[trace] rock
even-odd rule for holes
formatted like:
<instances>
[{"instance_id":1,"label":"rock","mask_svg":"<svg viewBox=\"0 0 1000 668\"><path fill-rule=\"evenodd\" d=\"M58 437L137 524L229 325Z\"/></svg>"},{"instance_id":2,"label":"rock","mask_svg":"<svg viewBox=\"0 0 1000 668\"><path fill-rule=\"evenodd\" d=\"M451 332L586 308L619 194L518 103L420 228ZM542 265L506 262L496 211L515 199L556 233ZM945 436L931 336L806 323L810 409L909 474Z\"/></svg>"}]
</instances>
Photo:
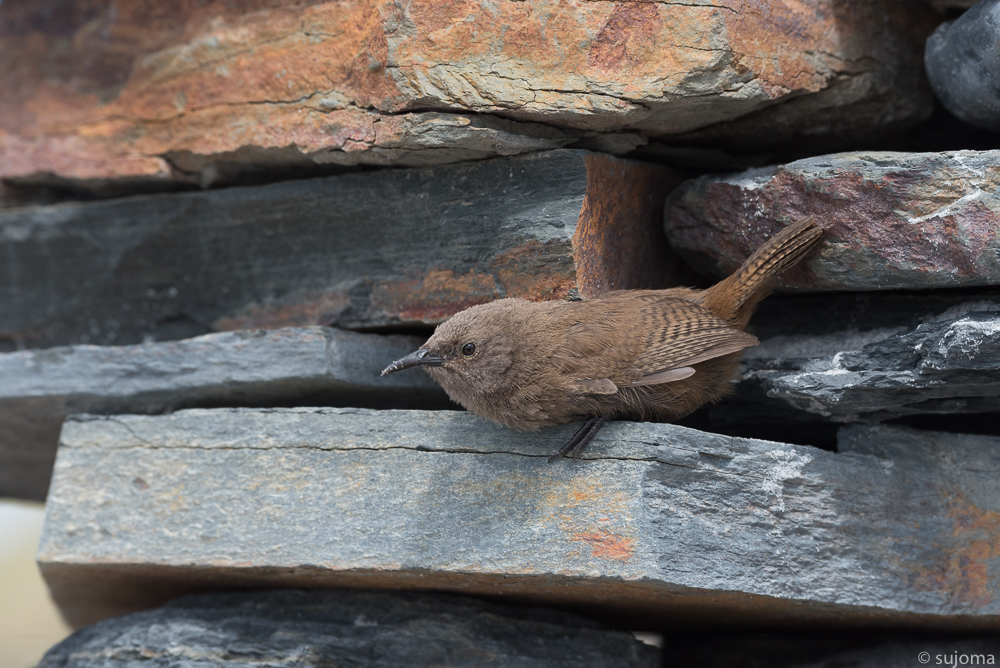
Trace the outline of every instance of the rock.
<instances>
[{"instance_id":1,"label":"rock","mask_svg":"<svg viewBox=\"0 0 1000 668\"><path fill-rule=\"evenodd\" d=\"M925 62L928 78L937 97L950 112L967 123L994 132L1000 131L1000 3L996 0L985 0L977 3L957 19L944 23L928 38L925 53Z\"/></svg>"},{"instance_id":2,"label":"rock","mask_svg":"<svg viewBox=\"0 0 1000 668\"><path fill-rule=\"evenodd\" d=\"M1000 411L1000 397L994 376L997 362L989 360L994 342L989 330L1000 311L1000 290L971 293L963 291L850 293L803 295L774 295L765 300L751 320L749 330L760 339L760 344L745 351L741 379L734 394L717 405L706 407L680 422L684 425L718 433L834 448L838 423L857 420L872 422L904 418L908 425L967 432L992 433L993 414Z\"/></svg>"},{"instance_id":3,"label":"rock","mask_svg":"<svg viewBox=\"0 0 1000 668\"><path fill-rule=\"evenodd\" d=\"M731 273L750 253L789 222L813 214L827 233L817 252L781 277L779 284L782 288L807 291L917 289L1000 284L999 237L1000 213L1000 151L959 151L921 154L874 152L827 155L729 175L706 176L686 182L670 195L665 209L665 227L670 244L695 268L718 277Z\"/></svg>"},{"instance_id":4,"label":"rock","mask_svg":"<svg viewBox=\"0 0 1000 668\"><path fill-rule=\"evenodd\" d=\"M852 137L919 120L931 112L931 96L922 73L922 45L937 23L932 10L889 0L877 0L845 11L836 0L748 5L737 0L681 4L594 2L583 4L501 2L334 2L230 4L216 1L166 12L153 0L141 0L123 8L107 0L45 0L0 5L3 32L0 113L0 178L100 192L119 187L148 190L158 183L206 185L234 181L249 172L364 165L428 165L557 148L579 140L622 152L657 137L717 126L713 139L731 139L745 130L726 131L723 122L759 113L752 132L774 136L793 128L817 136Z\"/></svg>"},{"instance_id":5,"label":"rock","mask_svg":"<svg viewBox=\"0 0 1000 668\"><path fill-rule=\"evenodd\" d=\"M8 350L83 343L130 344L149 339L178 339L216 331L313 325L359 328L432 325L469 306L508 296L536 300L594 296L610 289L671 286L677 268L660 228L663 199L679 179L663 168L580 151L561 151L444 167L355 174L253 187L126 198L113 201L25 208L0 213L0 257L9 258L0 277L0 340Z\"/></svg>"},{"instance_id":6,"label":"rock","mask_svg":"<svg viewBox=\"0 0 1000 668\"><path fill-rule=\"evenodd\" d=\"M842 340L841 351L800 358L794 355L813 352L797 346L795 339L767 340L747 355L741 386L745 395L762 394L771 400L796 410L844 422L859 420L878 421L916 414L1000 412L1000 382L996 370L1000 364L1000 301L967 303L962 309L931 318L915 327L889 336L885 330ZM815 343L826 346L837 341L833 336Z\"/></svg>"},{"instance_id":7,"label":"rock","mask_svg":"<svg viewBox=\"0 0 1000 668\"><path fill-rule=\"evenodd\" d=\"M50 479L61 425L67 414L81 412L101 414L131 413L152 414L190 407L287 405L291 403L389 408L433 408L454 407L440 388L423 373L378 376L389 362L410 352L423 342L423 338L355 333L316 327L279 329L274 331L240 331L208 335L184 341L117 347L80 346L0 354L0 497L44 500Z\"/></svg>"},{"instance_id":8,"label":"rock","mask_svg":"<svg viewBox=\"0 0 1000 668\"><path fill-rule=\"evenodd\" d=\"M660 665L659 650L641 643L628 633L607 630L582 616L550 610L518 607L449 595L350 591L311 592L278 590L270 591L189 596L159 608L97 623L70 636L48 651L37 668L124 668L138 661L163 666L233 667L244 666L365 666L370 668L480 666L539 668L620 666L653 668Z\"/></svg>"},{"instance_id":9,"label":"rock","mask_svg":"<svg viewBox=\"0 0 1000 668\"><path fill-rule=\"evenodd\" d=\"M765 299L751 319L750 328L762 343L745 351L745 356L763 358L805 358L831 355L850 350L857 350L869 343L885 340L891 336L911 331L924 322L954 319L972 311L993 311L1000 302L1000 288L981 288L973 290L899 291L775 294Z\"/></svg>"},{"instance_id":10,"label":"rock","mask_svg":"<svg viewBox=\"0 0 1000 668\"><path fill-rule=\"evenodd\" d=\"M363 587L442 590L572 607L645 628L711 620L711 624L886 625L996 631L1000 626L999 574L991 565L1000 547L1000 439L856 426L844 431L840 454L785 444L727 437L664 424L614 422L604 428L578 461L545 461L573 432L576 424L524 435L493 425L469 413L300 408L187 410L164 416L69 417L62 432L38 560L55 599L71 624L78 625L158 605L189 591L253 587Z\"/></svg>"}]
</instances>

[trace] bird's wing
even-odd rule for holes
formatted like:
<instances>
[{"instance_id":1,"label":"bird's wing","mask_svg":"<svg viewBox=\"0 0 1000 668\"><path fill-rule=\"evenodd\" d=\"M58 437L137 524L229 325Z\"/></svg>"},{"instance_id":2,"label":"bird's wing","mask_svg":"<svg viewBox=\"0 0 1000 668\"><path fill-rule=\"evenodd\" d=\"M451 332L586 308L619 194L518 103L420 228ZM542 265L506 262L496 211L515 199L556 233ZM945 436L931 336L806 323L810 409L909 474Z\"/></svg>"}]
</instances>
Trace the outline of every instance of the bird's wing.
<instances>
[{"instance_id":1,"label":"bird's wing","mask_svg":"<svg viewBox=\"0 0 1000 668\"><path fill-rule=\"evenodd\" d=\"M724 321L706 309L685 299L666 298L647 304L642 318L649 334L642 350L629 370L639 375L638 384L652 384L656 382L668 382L681 379L677 373L673 376L664 372L675 371L758 344L756 337L742 331L727 326Z\"/></svg>"},{"instance_id":2,"label":"bird's wing","mask_svg":"<svg viewBox=\"0 0 1000 668\"><path fill-rule=\"evenodd\" d=\"M565 328L562 343L552 360L570 381L569 392L583 394L613 394L621 387L658 384L682 380L695 373L692 365L758 344L756 337L727 326L722 320L703 307L682 298L666 298L651 294L631 296L622 293L620 298L592 301L585 312L576 309L579 319Z\"/></svg>"}]
</instances>

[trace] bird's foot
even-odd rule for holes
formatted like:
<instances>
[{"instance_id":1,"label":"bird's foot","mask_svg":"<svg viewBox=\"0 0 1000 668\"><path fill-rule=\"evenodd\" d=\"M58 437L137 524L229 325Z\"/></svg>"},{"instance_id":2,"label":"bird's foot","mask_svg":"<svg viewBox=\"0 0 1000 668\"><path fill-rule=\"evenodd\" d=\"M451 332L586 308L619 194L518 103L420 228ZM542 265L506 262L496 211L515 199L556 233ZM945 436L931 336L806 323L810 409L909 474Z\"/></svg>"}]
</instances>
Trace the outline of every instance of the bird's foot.
<instances>
[{"instance_id":1,"label":"bird's foot","mask_svg":"<svg viewBox=\"0 0 1000 668\"><path fill-rule=\"evenodd\" d=\"M606 421L604 417L595 417L587 419L582 426L569 441L557 452L548 459L550 463L558 458L567 456L567 453L575 461L577 456L594 437Z\"/></svg>"}]
</instances>

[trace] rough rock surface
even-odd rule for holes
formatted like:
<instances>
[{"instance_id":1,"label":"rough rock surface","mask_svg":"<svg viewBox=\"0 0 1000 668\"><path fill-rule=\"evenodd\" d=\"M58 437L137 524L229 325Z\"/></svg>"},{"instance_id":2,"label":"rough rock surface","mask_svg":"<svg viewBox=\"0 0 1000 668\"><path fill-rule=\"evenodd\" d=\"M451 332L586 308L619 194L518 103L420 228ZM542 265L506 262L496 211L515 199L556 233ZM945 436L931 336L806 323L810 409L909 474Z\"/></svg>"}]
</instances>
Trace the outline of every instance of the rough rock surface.
<instances>
[{"instance_id":1,"label":"rough rock surface","mask_svg":"<svg viewBox=\"0 0 1000 668\"><path fill-rule=\"evenodd\" d=\"M594 667L615 666L653 668L659 665L659 651L636 640L630 633L606 630L586 618L558 611L510 606L449 595L344 591L311 592L280 590L274 591L189 596L160 608L101 622L72 635L48 651L37 668L114 668L134 666L201 668L239 666L363 666L371 668L491 667L502 668Z\"/></svg>"},{"instance_id":2,"label":"rough rock surface","mask_svg":"<svg viewBox=\"0 0 1000 668\"><path fill-rule=\"evenodd\" d=\"M347 175L253 187L125 198L114 201L17 209L0 214L0 256L6 262L0 276L0 342L10 350L82 343L131 344L148 338L179 339L215 331L312 325L358 328L436 323L473 304L514 296L535 300L593 296L612 289L668 286L677 267L661 230L663 200L678 178L662 168L581 151L564 150L517 158L501 158L464 165Z\"/></svg>"},{"instance_id":3,"label":"rough rock surface","mask_svg":"<svg viewBox=\"0 0 1000 668\"><path fill-rule=\"evenodd\" d=\"M423 342L423 338L354 333L315 327L213 334L182 341L118 347L79 346L0 354L0 496L44 500L50 479L61 425L67 414L83 412L99 414L135 413L152 414L190 407L287 405L291 403L382 408L432 408L453 407L441 389L424 373L398 374L382 377L378 373L390 362L410 352Z\"/></svg>"},{"instance_id":4,"label":"rough rock surface","mask_svg":"<svg viewBox=\"0 0 1000 668\"><path fill-rule=\"evenodd\" d=\"M1000 629L1000 575L993 566L1000 544L1000 440L875 427L848 429L838 454L800 446L719 436L672 425L618 422L607 425L579 460L545 461L573 432L575 424L525 435L495 426L469 413L332 409L194 409L163 416L72 417L64 424L38 559L56 601L74 625L156 605L189 591L210 587L380 587L447 590L598 610L623 624L709 621L714 623L864 625L876 623L970 629Z\"/></svg>"},{"instance_id":5,"label":"rough rock surface","mask_svg":"<svg viewBox=\"0 0 1000 668\"><path fill-rule=\"evenodd\" d=\"M996 296L984 298L946 299L921 296L908 299L919 304L894 305L897 315L911 306L929 312L904 325L870 322L862 330L846 328L820 335L797 334L792 331L762 339L761 344L747 351L739 397L743 401L760 398L787 408L840 421L892 419L915 414L1000 412L1000 377L996 371L1000 364L1000 300ZM956 301L946 310L932 308ZM870 315L878 307L863 310Z\"/></svg>"},{"instance_id":6,"label":"rough rock surface","mask_svg":"<svg viewBox=\"0 0 1000 668\"><path fill-rule=\"evenodd\" d=\"M234 4L216 0L163 9L162 3L143 0L123 6L110 0L43 0L0 4L0 178L99 186L114 182L213 183L233 172L315 165L425 165L554 148L579 140L622 153L652 137L704 128L759 111L763 119L754 132L785 132L790 126L816 134L854 136L926 117L932 108L922 70L922 45L935 24L932 11L893 0L878 0L848 7L834 0L748 3L741 0L654 3L586 2L467 2L364 0L341 2L269 0ZM770 115L788 102L789 113Z\"/></svg>"},{"instance_id":7,"label":"rough rock surface","mask_svg":"<svg viewBox=\"0 0 1000 668\"><path fill-rule=\"evenodd\" d=\"M665 212L665 228L672 246L695 267L717 277L733 272L750 253L789 222L813 214L826 231L825 241L811 257L782 276L779 286L806 291L916 289L1000 284L1000 151L959 151L921 154L878 152L827 155L728 175L702 177L685 183L669 196Z\"/></svg>"},{"instance_id":8,"label":"rough rock surface","mask_svg":"<svg viewBox=\"0 0 1000 668\"><path fill-rule=\"evenodd\" d=\"M928 38L925 54L926 71L933 89L938 98L950 112L967 123L991 131L1000 131L1000 3L996 0L982 0L957 19L943 24Z\"/></svg>"}]
</instances>

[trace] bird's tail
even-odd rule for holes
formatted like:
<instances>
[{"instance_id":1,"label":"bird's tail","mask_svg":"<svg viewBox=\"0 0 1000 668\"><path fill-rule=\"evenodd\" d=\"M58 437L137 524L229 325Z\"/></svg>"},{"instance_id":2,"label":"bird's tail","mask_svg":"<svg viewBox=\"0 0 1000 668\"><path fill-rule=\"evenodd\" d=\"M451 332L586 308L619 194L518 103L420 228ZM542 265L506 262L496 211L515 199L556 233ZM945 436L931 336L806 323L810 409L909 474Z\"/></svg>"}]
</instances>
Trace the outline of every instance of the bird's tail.
<instances>
[{"instance_id":1,"label":"bird's tail","mask_svg":"<svg viewBox=\"0 0 1000 668\"><path fill-rule=\"evenodd\" d=\"M771 290L778 275L798 263L820 240L824 230L815 222L814 217L810 216L787 227L770 239L747 259L735 273L704 292L701 304L727 322L731 327L744 328L757 305Z\"/></svg>"}]
</instances>

